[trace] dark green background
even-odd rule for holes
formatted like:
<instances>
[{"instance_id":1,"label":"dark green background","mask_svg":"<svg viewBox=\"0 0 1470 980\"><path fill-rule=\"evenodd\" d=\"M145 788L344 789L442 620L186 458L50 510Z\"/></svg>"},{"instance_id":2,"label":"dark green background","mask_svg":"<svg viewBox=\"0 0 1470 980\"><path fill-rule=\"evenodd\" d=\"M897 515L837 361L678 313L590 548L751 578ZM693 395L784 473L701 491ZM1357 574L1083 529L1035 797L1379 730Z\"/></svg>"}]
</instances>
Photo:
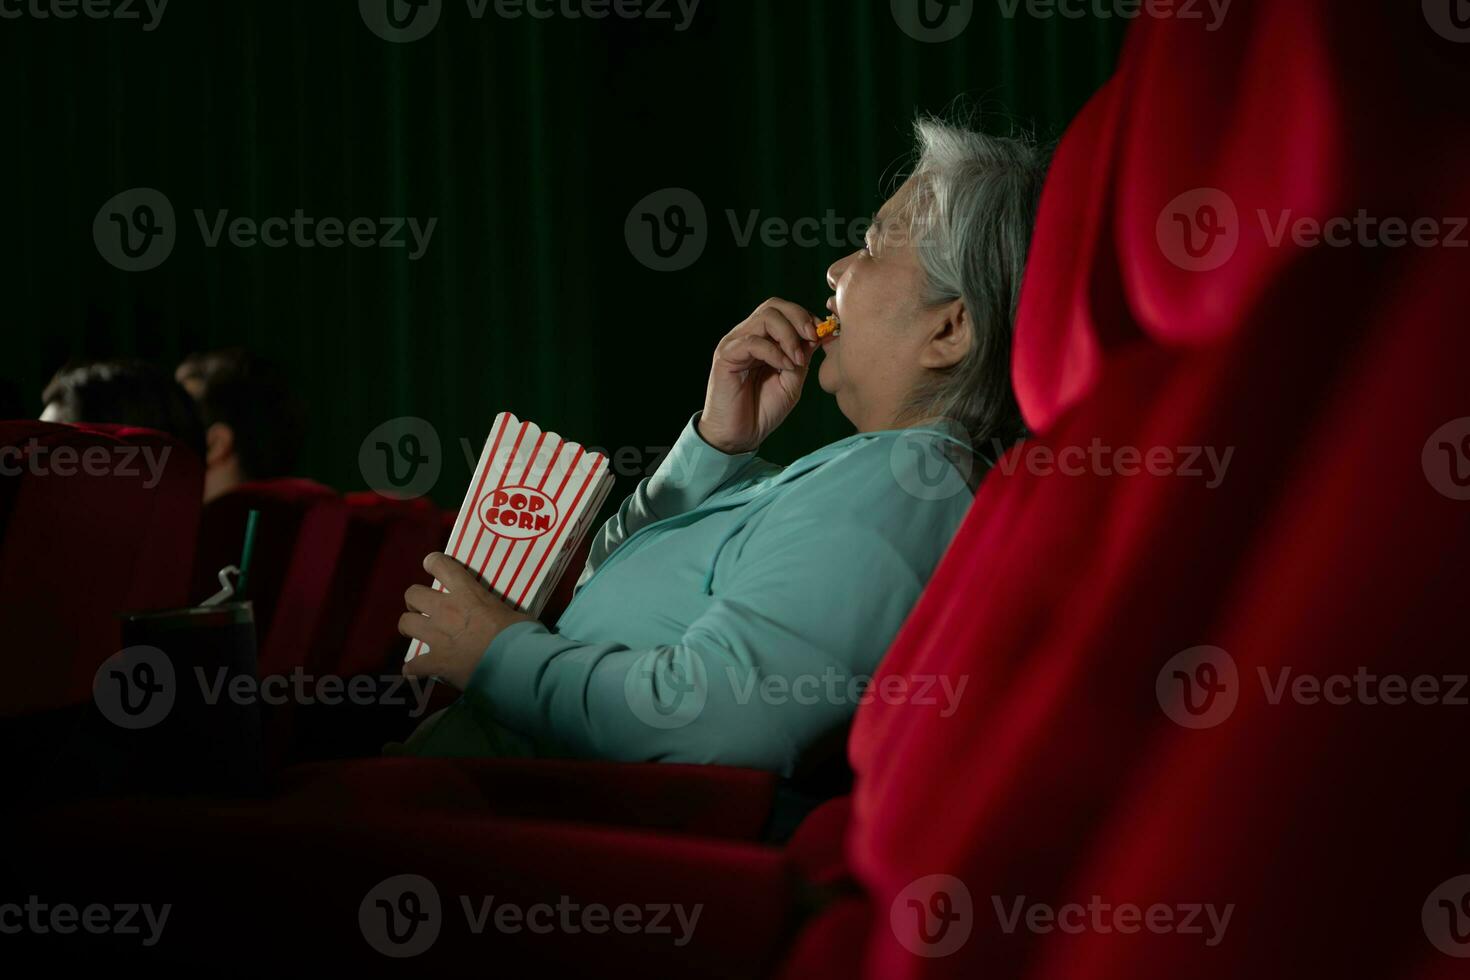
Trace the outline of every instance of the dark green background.
<instances>
[{"instance_id":1,"label":"dark green background","mask_svg":"<svg viewBox=\"0 0 1470 980\"><path fill-rule=\"evenodd\" d=\"M363 487L357 452L367 432L392 416L421 415L438 427L448 456L434 498L456 506L469 473L458 440L481 442L496 411L509 410L595 446L666 446L701 400L713 343L770 294L820 307L828 293L822 276L841 248L737 246L724 214L859 219L873 212L909 154L914 113L945 110L963 96L993 132L1019 124L1053 138L1113 68L1124 21L1004 18L996 0L976 0L972 23L954 42L921 44L900 31L885 0L704 0L684 33L668 21L470 18L463 0L448 0L436 31L414 44L388 44L366 29L354 0L275 2L172 0L156 31L117 21L0 20L0 117L8 145L0 164L7 192L1 377L19 385L28 405L65 358L139 354L171 365L188 350L242 343L286 360L313 408L304 473L347 490ZM302 209L312 217L438 217L427 255L410 263L404 250L203 247L192 209L263 218ZM178 213L179 243L162 267L138 274L114 270L96 252L90 226L103 201L134 185L163 190ZM629 253L623 224L636 201L665 186L693 189L709 212L710 243L697 263L677 273L650 272ZM764 453L782 462L851 431L812 378L805 399Z\"/></svg>"}]
</instances>

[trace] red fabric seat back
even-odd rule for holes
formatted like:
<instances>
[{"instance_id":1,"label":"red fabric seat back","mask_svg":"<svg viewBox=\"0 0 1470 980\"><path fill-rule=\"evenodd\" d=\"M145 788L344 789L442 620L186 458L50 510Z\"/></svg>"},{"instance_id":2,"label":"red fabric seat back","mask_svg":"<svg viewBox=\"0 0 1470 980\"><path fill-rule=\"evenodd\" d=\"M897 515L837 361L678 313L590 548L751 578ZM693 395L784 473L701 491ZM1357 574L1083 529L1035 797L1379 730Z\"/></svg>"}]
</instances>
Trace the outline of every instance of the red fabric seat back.
<instances>
[{"instance_id":1,"label":"red fabric seat back","mask_svg":"<svg viewBox=\"0 0 1470 980\"><path fill-rule=\"evenodd\" d=\"M30 421L0 422L0 626L7 651L7 679L0 687L0 715L9 716L88 701L95 670L120 647L119 613L180 607L185 604L201 506L203 473L201 461L188 448L164 433L131 427L102 425L72 426Z\"/></svg>"},{"instance_id":2,"label":"red fabric seat back","mask_svg":"<svg viewBox=\"0 0 1470 980\"><path fill-rule=\"evenodd\" d=\"M1465 871L1470 792L1449 748L1465 741L1465 709L1447 700L1466 671L1461 622L1470 567L1470 336L1463 319L1470 251L1460 246L1361 243L1355 216L1431 221L1450 240L1470 212L1470 131L1465 104L1467 49L1437 35L1420 4L1342 5L1319 0L1234 5L1217 30L1191 19L1142 17L1133 27L1119 72L1068 131L1046 187L1017 327L1016 390L1037 437L997 465L874 681L892 691L964 687L958 702L881 697L859 709L849 748L857 778L848 859L873 900L866 976L1035 978L1448 975L1456 961L1434 946L1451 935L1430 898ZM1390 688L1359 689L1356 677L1422 679L1440 693L1438 703L1384 702ZM1281 224L1347 217L1349 244L1302 243ZM1115 910L1164 905L1176 929L1124 922ZM1232 917L1221 933L1203 917L1205 904ZM1470 895L1452 894L1442 906L1470 908Z\"/></svg>"},{"instance_id":3,"label":"red fabric seat back","mask_svg":"<svg viewBox=\"0 0 1470 980\"><path fill-rule=\"evenodd\" d=\"M305 479L280 479L246 484L204 506L198 553L194 567L193 601L201 601L219 590L218 569L240 564L249 510L260 511L245 596L254 603L259 653L259 674L289 673L295 667L318 669L315 659L328 626L328 598L338 569L347 525L347 506L342 497L328 487Z\"/></svg>"},{"instance_id":4,"label":"red fabric seat back","mask_svg":"<svg viewBox=\"0 0 1470 980\"><path fill-rule=\"evenodd\" d=\"M376 674L399 670L409 642L398 633L397 624L405 609L404 592L413 584L430 585L433 577L423 570L424 557L443 548L440 511L425 500L399 501L369 491L347 494L348 522L342 562L333 603L343 640L333 668L339 674Z\"/></svg>"}]
</instances>

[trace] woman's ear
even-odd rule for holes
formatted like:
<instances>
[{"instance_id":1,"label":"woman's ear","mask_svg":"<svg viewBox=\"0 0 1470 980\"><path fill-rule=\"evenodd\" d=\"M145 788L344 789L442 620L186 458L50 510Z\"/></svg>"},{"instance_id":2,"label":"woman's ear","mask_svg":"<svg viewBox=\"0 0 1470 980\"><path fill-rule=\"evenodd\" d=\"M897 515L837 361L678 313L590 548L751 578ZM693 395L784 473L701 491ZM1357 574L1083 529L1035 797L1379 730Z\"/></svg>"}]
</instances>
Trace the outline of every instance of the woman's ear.
<instances>
[{"instance_id":1,"label":"woman's ear","mask_svg":"<svg viewBox=\"0 0 1470 980\"><path fill-rule=\"evenodd\" d=\"M962 299L957 299L937 310L933 328L920 353L920 366L932 370L945 370L961 362L968 354L974 341L973 323Z\"/></svg>"},{"instance_id":2,"label":"woman's ear","mask_svg":"<svg viewBox=\"0 0 1470 980\"><path fill-rule=\"evenodd\" d=\"M231 458L235 452L233 430L229 425L221 422L217 422L210 425L206 431L206 454L205 461L207 466L215 466Z\"/></svg>"}]
</instances>

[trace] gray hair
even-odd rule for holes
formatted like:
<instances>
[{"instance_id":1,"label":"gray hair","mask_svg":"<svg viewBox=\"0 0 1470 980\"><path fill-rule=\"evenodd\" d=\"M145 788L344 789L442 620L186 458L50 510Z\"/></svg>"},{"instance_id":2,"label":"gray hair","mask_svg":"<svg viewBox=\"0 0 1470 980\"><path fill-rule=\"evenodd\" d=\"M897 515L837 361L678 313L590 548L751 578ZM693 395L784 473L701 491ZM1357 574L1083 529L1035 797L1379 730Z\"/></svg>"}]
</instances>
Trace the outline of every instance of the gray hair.
<instances>
[{"instance_id":1,"label":"gray hair","mask_svg":"<svg viewBox=\"0 0 1470 980\"><path fill-rule=\"evenodd\" d=\"M995 440L1007 447L1026 433L1011 383L1012 335L1024 269L1039 198L1048 163L1048 153L1030 136L995 137L925 116L914 123L917 161L911 173L912 193L903 208L926 280L923 302L930 306L962 299L972 324L973 340L967 355L953 367L935 372L912 393L905 412L916 420L942 418L963 428L975 448Z\"/></svg>"}]
</instances>

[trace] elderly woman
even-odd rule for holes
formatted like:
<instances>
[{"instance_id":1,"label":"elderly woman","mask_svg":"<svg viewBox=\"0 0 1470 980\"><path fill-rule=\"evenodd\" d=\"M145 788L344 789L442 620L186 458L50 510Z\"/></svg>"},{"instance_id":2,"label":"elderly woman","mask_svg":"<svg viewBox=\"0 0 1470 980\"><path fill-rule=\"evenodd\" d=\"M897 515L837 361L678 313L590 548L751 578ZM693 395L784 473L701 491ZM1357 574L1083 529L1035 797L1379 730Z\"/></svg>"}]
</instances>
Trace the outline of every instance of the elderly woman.
<instances>
[{"instance_id":1,"label":"elderly woman","mask_svg":"<svg viewBox=\"0 0 1470 980\"><path fill-rule=\"evenodd\" d=\"M425 722L401 751L432 755L555 755L751 766L789 775L842 735L864 693L864 688L965 515L986 462L969 448L1008 445L1023 434L1008 375L1012 325L1044 164L1043 154L1026 139L995 138L922 118L916 125L918 165L876 216L862 248L830 266L828 309L841 318L838 335L818 338L818 318L794 302L771 298L716 345L705 399L655 473L641 482L596 537L572 602L553 631L497 600L470 572L442 554L424 563L448 591L411 587L400 631L429 643L431 652L406 664L407 673L437 675L464 693L459 702ZM780 468L754 454L795 407L819 348L818 382L858 431ZM934 690L926 697L956 697L960 692Z\"/></svg>"}]
</instances>

